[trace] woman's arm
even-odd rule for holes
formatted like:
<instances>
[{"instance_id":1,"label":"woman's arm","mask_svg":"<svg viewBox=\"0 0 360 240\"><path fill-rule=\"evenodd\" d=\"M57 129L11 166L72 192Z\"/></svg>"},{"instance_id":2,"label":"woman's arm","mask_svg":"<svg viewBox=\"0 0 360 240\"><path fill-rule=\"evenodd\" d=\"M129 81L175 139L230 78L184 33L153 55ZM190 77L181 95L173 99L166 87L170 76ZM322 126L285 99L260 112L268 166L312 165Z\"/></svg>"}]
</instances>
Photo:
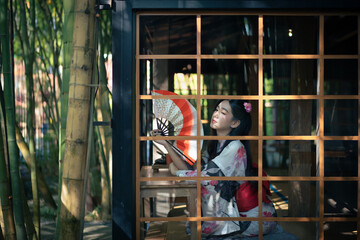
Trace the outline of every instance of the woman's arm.
<instances>
[{"instance_id":1,"label":"woman's arm","mask_svg":"<svg viewBox=\"0 0 360 240\"><path fill-rule=\"evenodd\" d=\"M176 167L180 170L186 170L188 169L186 164L185 162L180 156L173 148L168 141L164 140L155 140L156 143L163 145L166 149ZM152 136L161 136L161 130L156 129L156 130L151 131L150 134Z\"/></svg>"},{"instance_id":2,"label":"woman's arm","mask_svg":"<svg viewBox=\"0 0 360 240\"><path fill-rule=\"evenodd\" d=\"M164 146L166 149L172 160L176 167L180 170L186 170L188 169L186 164L185 162L180 156L172 147L169 142L165 141L165 145Z\"/></svg>"}]
</instances>

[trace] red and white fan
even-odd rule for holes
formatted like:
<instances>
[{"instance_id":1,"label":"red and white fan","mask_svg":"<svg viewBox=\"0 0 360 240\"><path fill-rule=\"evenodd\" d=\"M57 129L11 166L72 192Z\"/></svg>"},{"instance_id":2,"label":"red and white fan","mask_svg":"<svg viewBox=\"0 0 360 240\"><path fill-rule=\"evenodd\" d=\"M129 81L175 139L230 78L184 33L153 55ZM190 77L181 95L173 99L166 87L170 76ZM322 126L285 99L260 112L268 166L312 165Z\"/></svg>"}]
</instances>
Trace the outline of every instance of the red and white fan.
<instances>
[{"instance_id":1,"label":"red and white fan","mask_svg":"<svg viewBox=\"0 0 360 240\"><path fill-rule=\"evenodd\" d=\"M157 124L157 128L161 130L164 136L196 136L197 132L197 113L195 108L188 100L184 99L153 99L153 109ZM197 158L197 147L196 140L177 140L172 144L169 142L172 146L183 158L186 161L191 165L193 165ZM176 95L178 94L169 91L163 90L153 90L152 95ZM200 121L200 134L203 135L203 129Z\"/></svg>"}]
</instances>

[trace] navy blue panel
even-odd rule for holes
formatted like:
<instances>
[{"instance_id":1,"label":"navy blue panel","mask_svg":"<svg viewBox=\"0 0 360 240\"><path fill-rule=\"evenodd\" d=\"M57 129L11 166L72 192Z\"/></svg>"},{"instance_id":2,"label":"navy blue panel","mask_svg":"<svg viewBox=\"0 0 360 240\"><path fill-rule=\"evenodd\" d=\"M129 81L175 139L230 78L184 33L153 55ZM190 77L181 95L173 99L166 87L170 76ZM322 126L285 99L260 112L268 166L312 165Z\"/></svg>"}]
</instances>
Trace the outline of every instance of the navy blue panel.
<instances>
[{"instance_id":1,"label":"navy blue panel","mask_svg":"<svg viewBox=\"0 0 360 240\"><path fill-rule=\"evenodd\" d=\"M113 25L113 39L112 43L113 49L113 134L113 229L113 239L120 239L124 240L131 239L135 239L135 209L135 169L134 138L133 129L135 126L133 119L134 112L132 107L134 103L133 79L134 53L133 48L135 44L133 41L133 21L134 17L132 12L131 3L124 1L114 3L112 23Z\"/></svg>"}]
</instances>

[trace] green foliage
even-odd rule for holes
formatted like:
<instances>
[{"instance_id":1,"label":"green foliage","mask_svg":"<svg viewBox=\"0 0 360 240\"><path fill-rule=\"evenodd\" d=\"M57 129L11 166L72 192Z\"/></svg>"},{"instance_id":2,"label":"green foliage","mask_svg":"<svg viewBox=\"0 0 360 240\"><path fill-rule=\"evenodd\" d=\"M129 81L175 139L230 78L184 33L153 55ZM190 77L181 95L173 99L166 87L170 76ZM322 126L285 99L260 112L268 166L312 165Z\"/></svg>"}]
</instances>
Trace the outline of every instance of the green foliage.
<instances>
[{"instance_id":1,"label":"green foliage","mask_svg":"<svg viewBox=\"0 0 360 240\"><path fill-rule=\"evenodd\" d=\"M102 47L104 50L104 52L108 57L110 53L111 55L112 49L112 12L110 11L102 11L101 13L100 28L102 32L102 42L99 43ZM107 57L105 57L105 61L107 61Z\"/></svg>"},{"instance_id":2,"label":"green foliage","mask_svg":"<svg viewBox=\"0 0 360 240\"><path fill-rule=\"evenodd\" d=\"M85 220L88 221L100 220L101 219L100 215L101 217L101 207L100 205L98 206L91 212L85 216Z\"/></svg>"},{"instance_id":3,"label":"green foliage","mask_svg":"<svg viewBox=\"0 0 360 240\"><path fill-rule=\"evenodd\" d=\"M37 151L37 155L38 165L42 172L49 176L53 177L58 176L58 154L59 148L57 144L56 143L57 139L55 134L53 130L48 130L44 135L41 142L42 142L43 147Z\"/></svg>"},{"instance_id":4,"label":"green foliage","mask_svg":"<svg viewBox=\"0 0 360 240\"><path fill-rule=\"evenodd\" d=\"M40 128L45 124L49 125L47 132L42 135L38 134L36 154L38 166L46 178L53 182L55 177L59 175L59 152L61 148L60 144L64 139L64 132L62 138L60 123L62 117L66 122L67 103L67 99L61 99L63 93L68 93L68 87L64 81L69 72L71 59L73 30L73 6L74 1L31 1L35 7L35 23L33 28L31 16L33 8L29 1L23 1L24 3L26 16L25 20L26 24L21 23L20 14L20 1L13 1L14 21L14 54L16 63L21 65L24 60L26 55L26 50L33 54L34 62L32 68L34 79L34 83L35 107L42 116L36 116L36 120L41 117L41 122L36 122L36 128ZM103 38L99 44L103 49L105 61L108 60L112 50L112 11L100 11L100 28ZM90 170L92 194L96 204L100 204L99 196L101 196L100 173L99 161L96 159L94 164ZM23 104L16 106L16 119L24 131L26 131L26 109ZM41 216L46 218L55 215L51 209L41 208ZM26 49L27 45L23 36L22 32L25 28L27 25L27 34L30 38L29 44L30 48ZM18 96L23 102L25 94L23 85L17 80L21 96ZM112 102L110 92L110 107ZM62 125L64 131L66 125ZM28 134L24 134L26 139Z\"/></svg>"},{"instance_id":5,"label":"green foliage","mask_svg":"<svg viewBox=\"0 0 360 240\"><path fill-rule=\"evenodd\" d=\"M35 74L35 80L34 82L36 93L41 93L41 101L45 101L44 113L53 130L58 136L58 124L59 118L58 109L59 87L62 81L61 70L62 60L61 55L61 51L63 43L62 39L63 11L63 5L62 1L35 1L35 27L32 28L30 13L32 6L25 4L26 21L25 25L29 26L27 34L30 38L30 51L33 55L35 63L32 67ZM27 48L26 42L21 33L24 27L20 22L20 1L15 1L14 4L14 45L15 59L17 63L21 63L24 59ZM21 120L21 116L17 115L17 121ZM39 101L35 105L40 106Z\"/></svg>"}]
</instances>

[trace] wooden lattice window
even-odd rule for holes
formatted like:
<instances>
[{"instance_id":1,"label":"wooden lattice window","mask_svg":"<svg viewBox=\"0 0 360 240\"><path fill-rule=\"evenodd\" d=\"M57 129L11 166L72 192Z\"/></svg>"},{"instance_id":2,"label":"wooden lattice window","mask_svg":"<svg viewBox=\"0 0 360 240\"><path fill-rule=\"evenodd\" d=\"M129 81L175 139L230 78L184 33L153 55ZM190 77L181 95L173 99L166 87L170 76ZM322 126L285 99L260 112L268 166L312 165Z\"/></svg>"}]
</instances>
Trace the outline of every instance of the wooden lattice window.
<instances>
[{"instance_id":1,"label":"wooden lattice window","mask_svg":"<svg viewBox=\"0 0 360 240\"><path fill-rule=\"evenodd\" d=\"M201 239L201 222L205 220L228 221L277 221L285 230L301 239L360 239L357 231L359 222L358 207L360 203L359 187L359 101L360 65L359 42L360 16L356 14L276 13L207 12L149 13L137 13L136 24L136 197L137 239L145 239L156 232L150 232L152 227L157 226L159 237L179 226L186 230L186 222L190 221L191 239ZM230 139L249 140L253 161L259 165L258 177L205 177L191 177L192 183L189 189L181 189L181 182L184 178L166 175L161 169L154 178L154 162L163 160L160 149L153 144L149 131L153 129L152 98L176 98L189 100L197 110L197 123L205 128L203 137L199 127L196 135L185 137L165 137L170 140L191 140L197 143L197 156L199 160L208 140ZM250 180L259 181L271 180L272 198L279 216L275 218L206 218L201 217L201 180ZM218 99L242 99L250 101L253 107L252 113L253 127L249 136L231 137L210 136L208 124L214 104ZM178 96L152 96L151 91L157 89L174 91ZM169 185L157 191L150 191L165 182ZM171 209L178 209L178 215L167 215ZM202 169L198 160L195 166L198 172ZM267 177L261 175L263 169L268 173ZM259 239L263 239L261 223ZM259 200L263 190L259 186Z\"/></svg>"}]
</instances>

